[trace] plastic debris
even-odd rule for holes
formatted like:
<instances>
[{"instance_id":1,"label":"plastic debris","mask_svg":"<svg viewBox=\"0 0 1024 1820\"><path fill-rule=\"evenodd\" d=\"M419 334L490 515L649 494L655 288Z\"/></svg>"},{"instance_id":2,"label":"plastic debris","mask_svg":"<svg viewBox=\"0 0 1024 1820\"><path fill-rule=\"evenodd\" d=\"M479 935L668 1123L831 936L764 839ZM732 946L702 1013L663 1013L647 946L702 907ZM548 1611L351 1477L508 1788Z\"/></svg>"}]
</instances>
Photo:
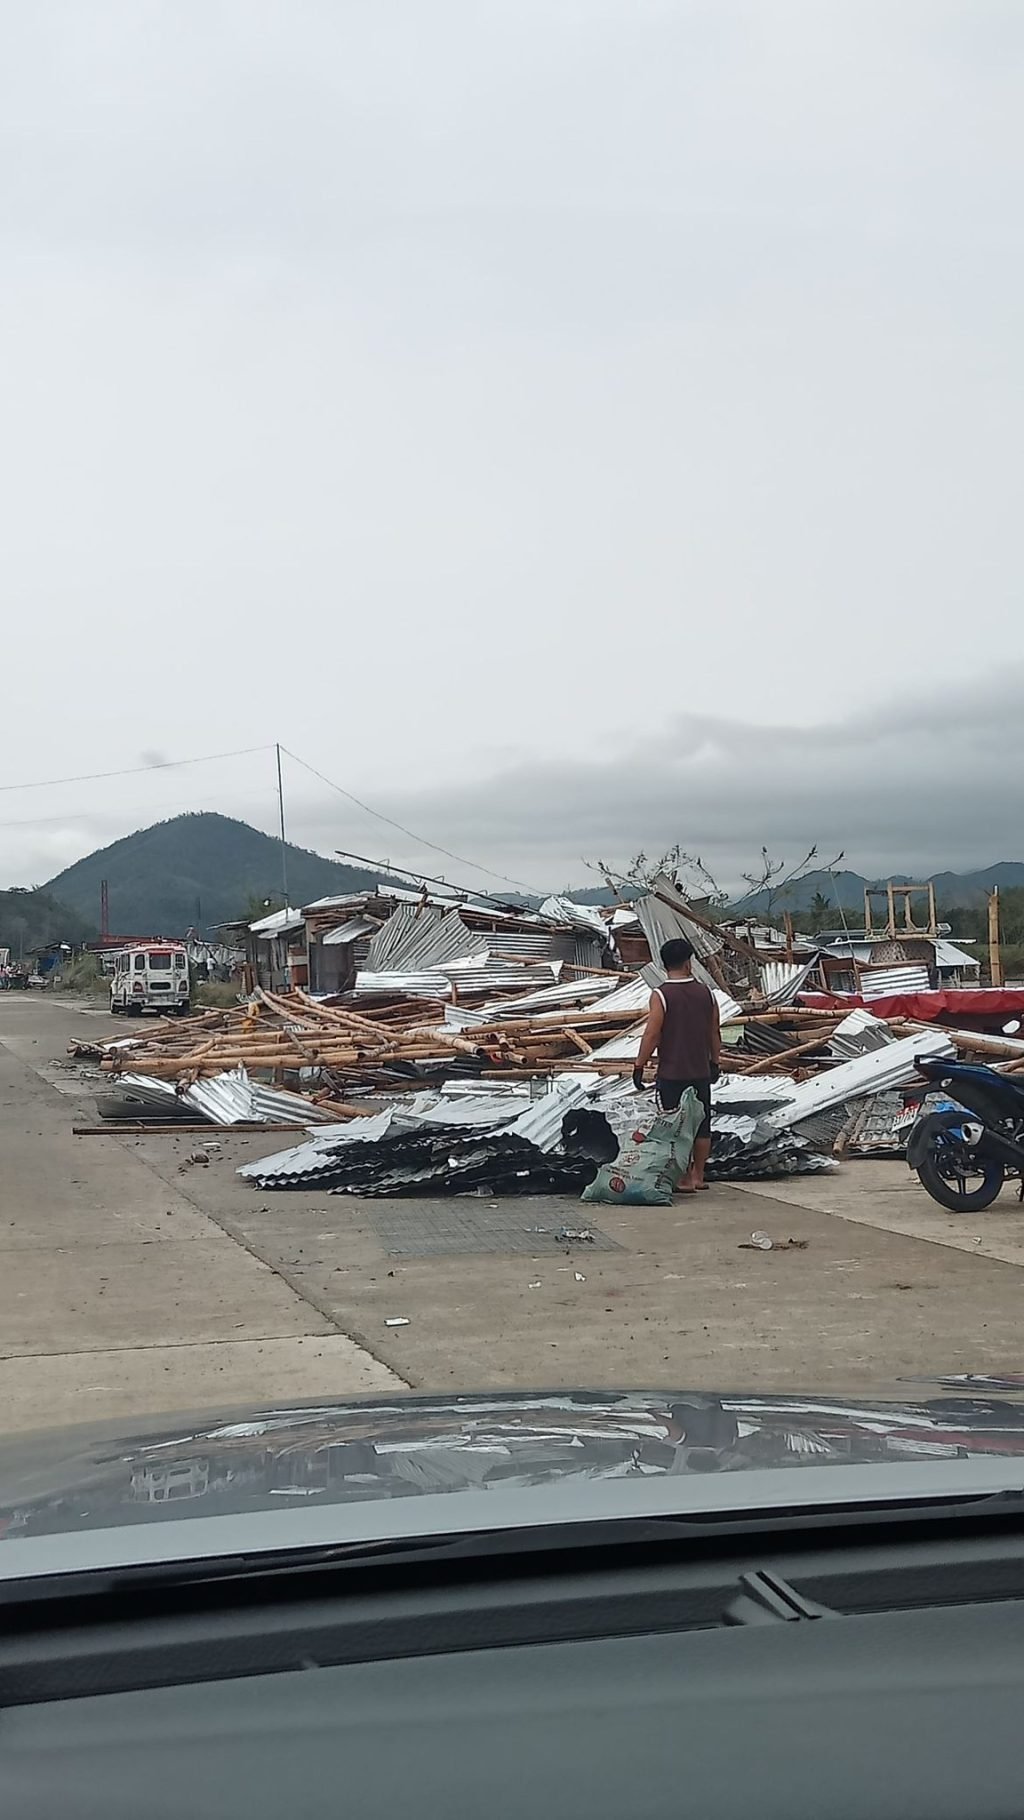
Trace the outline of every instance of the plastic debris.
<instances>
[{"instance_id":1,"label":"plastic debris","mask_svg":"<svg viewBox=\"0 0 1024 1820\"><path fill-rule=\"evenodd\" d=\"M589 1228L575 1228L563 1225L556 1233L557 1241L564 1243L594 1243L594 1232Z\"/></svg>"},{"instance_id":2,"label":"plastic debris","mask_svg":"<svg viewBox=\"0 0 1024 1820\"><path fill-rule=\"evenodd\" d=\"M410 1324L409 1319L404 1317L394 1317L385 1319L385 1326L389 1328L398 1328L406 1326Z\"/></svg>"},{"instance_id":3,"label":"plastic debris","mask_svg":"<svg viewBox=\"0 0 1024 1820\"><path fill-rule=\"evenodd\" d=\"M762 1231L755 1231L751 1236L751 1240L743 1243L737 1248L766 1251L775 1250L806 1250L809 1245L809 1240L789 1238L782 1241L773 1240L768 1234Z\"/></svg>"}]
</instances>

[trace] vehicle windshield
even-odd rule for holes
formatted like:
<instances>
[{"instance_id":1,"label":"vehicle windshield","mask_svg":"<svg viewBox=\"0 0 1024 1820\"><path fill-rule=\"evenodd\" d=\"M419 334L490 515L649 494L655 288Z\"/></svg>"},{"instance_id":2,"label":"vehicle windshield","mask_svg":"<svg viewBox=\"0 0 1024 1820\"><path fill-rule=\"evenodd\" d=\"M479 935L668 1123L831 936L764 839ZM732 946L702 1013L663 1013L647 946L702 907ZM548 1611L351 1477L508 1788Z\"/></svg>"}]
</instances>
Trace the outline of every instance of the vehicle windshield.
<instances>
[{"instance_id":1,"label":"vehicle windshield","mask_svg":"<svg viewBox=\"0 0 1024 1820\"><path fill-rule=\"evenodd\" d=\"M0 732L0 1535L60 1479L29 1442L87 1430L106 1437L124 1504L286 1510L392 1492L672 1477L908 1459L953 1466L982 1446L962 1404L1016 1398L1024 1259L1024 655L1019 488L1024 301L1021 236L1023 8L966 0L837 6L781 0L457 0L137 6L123 0L8 5L2 68L4 690ZM523 1443L504 1398L553 1398ZM1010 1416L986 1423L983 1451L1015 1454ZM3 1499L5 1444L22 1448L18 1498ZM499 1399L474 1426L463 1398Z\"/></svg>"}]
</instances>

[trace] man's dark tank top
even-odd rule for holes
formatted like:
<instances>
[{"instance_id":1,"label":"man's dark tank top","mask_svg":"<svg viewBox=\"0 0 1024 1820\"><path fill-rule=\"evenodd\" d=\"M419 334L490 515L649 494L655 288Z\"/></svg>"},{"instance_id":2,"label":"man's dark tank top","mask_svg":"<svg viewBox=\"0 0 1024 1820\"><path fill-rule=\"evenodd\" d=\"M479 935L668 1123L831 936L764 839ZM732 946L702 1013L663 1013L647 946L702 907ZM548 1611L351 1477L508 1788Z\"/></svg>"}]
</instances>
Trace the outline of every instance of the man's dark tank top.
<instances>
[{"instance_id":1,"label":"man's dark tank top","mask_svg":"<svg viewBox=\"0 0 1024 1820\"><path fill-rule=\"evenodd\" d=\"M711 1055L710 1048L714 1011L714 1000L711 992L702 982L692 979L666 980L658 990L666 1009L658 1046L658 1075L665 1080L708 1080L711 1074Z\"/></svg>"}]
</instances>

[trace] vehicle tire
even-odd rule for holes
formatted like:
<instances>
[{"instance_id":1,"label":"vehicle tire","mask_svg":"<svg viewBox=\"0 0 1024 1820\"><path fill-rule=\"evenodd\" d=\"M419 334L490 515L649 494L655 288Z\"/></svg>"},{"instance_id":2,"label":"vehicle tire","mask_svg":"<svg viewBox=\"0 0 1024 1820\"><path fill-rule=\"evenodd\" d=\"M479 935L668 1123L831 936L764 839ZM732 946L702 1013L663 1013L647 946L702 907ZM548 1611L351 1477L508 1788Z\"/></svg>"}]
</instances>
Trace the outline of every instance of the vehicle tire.
<instances>
[{"instance_id":1,"label":"vehicle tire","mask_svg":"<svg viewBox=\"0 0 1024 1820\"><path fill-rule=\"evenodd\" d=\"M121 1013L121 1004L112 1000L109 1007L109 1012L111 1016L118 1015Z\"/></svg>"},{"instance_id":2,"label":"vehicle tire","mask_svg":"<svg viewBox=\"0 0 1024 1820\"><path fill-rule=\"evenodd\" d=\"M176 1008L176 1014L179 1016L188 1016L191 1012L191 1007L190 1003L186 1001L185 1003L179 1003Z\"/></svg>"},{"instance_id":3,"label":"vehicle tire","mask_svg":"<svg viewBox=\"0 0 1024 1820\"><path fill-rule=\"evenodd\" d=\"M1002 1164L992 1159L978 1159L977 1173L980 1178L979 1186L967 1189L961 1178L950 1179L939 1170L935 1146L931 1145L922 1158L916 1172L921 1183L930 1197L940 1205L954 1212L963 1213L981 1211L994 1203L1004 1184L1005 1172Z\"/></svg>"}]
</instances>

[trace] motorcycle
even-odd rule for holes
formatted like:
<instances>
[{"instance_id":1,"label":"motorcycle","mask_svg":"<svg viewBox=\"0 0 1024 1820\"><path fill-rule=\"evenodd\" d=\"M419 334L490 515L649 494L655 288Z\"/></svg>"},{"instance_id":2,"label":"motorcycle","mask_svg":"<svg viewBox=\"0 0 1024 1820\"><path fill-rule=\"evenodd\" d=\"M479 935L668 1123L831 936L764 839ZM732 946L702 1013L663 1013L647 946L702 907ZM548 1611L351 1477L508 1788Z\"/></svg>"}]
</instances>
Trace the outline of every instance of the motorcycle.
<instances>
[{"instance_id":1,"label":"motorcycle","mask_svg":"<svg viewBox=\"0 0 1024 1820\"><path fill-rule=\"evenodd\" d=\"M996 1200L1008 1176L1021 1176L1020 1200L1024 1201L1024 1079L998 1073L988 1066L947 1059L920 1059L917 1063L918 1072L947 1096L931 1100L916 1122L907 1144L907 1162L931 1197L940 1205L955 1212L975 1212L988 1207Z\"/></svg>"}]
</instances>

